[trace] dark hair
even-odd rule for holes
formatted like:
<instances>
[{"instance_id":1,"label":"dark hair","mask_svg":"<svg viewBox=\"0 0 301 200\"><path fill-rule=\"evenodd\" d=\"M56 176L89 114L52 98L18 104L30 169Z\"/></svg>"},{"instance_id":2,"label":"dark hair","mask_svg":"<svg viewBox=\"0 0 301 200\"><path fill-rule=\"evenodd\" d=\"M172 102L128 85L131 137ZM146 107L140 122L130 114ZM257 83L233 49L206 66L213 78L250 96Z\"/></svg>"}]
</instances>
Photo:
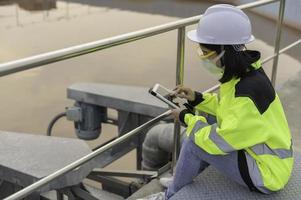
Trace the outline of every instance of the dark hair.
<instances>
[{"instance_id":1,"label":"dark hair","mask_svg":"<svg viewBox=\"0 0 301 200\"><path fill-rule=\"evenodd\" d=\"M222 52L222 47L225 51L224 55L221 59L221 64L225 66L223 76L218 80L222 83L228 82L229 81L233 78L241 78L245 76L247 72L255 69L250 65L260 59L260 52L250 50L236 51L232 45L217 45L205 44L201 44L199 45L205 47L208 49L214 51L216 51L218 54Z\"/></svg>"}]
</instances>

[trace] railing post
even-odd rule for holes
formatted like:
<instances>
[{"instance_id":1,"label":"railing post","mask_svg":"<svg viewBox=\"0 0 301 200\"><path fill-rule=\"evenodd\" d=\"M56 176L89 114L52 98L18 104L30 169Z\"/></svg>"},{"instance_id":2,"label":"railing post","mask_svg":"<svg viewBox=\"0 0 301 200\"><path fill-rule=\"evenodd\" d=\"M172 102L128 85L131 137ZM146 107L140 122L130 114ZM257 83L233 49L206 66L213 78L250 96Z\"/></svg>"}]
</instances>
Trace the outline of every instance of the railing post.
<instances>
[{"instance_id":1,"label":"railing post","mask_svg":"<svg viewBox=\"0 0 301 200\"><path fill-rule=\"evenodd\" d=\"M273 86L275 86L276 82L277 71L278 63L279 56L280 44L282 29L283 20L284 16L285 8L285 0L280 0L279 10L279 14L277 24L277 33L275 41L275 44L274 55L276 55L273 62L272 74L271 79Z\"/></svg>"},{"instance_id":2,"label":"railing post","mask_svg":"<svg viewBox=\"0 0 301 200\"><path fill-rule=\"evenodd\" d=\"M185 27L182 27L178 29L178 33L177 52L177 56L176 75L176 85L181 85L183 84L184 70L184 66L185 46ZM181 129L180 122L176 121L175 120L174 127L174 138L173 143L174 141L173 148L172 166L172 170L173 172L173 168L176 164L177 159L178 159L180 148L180 137Z\"/></svg>"}]
</instances>

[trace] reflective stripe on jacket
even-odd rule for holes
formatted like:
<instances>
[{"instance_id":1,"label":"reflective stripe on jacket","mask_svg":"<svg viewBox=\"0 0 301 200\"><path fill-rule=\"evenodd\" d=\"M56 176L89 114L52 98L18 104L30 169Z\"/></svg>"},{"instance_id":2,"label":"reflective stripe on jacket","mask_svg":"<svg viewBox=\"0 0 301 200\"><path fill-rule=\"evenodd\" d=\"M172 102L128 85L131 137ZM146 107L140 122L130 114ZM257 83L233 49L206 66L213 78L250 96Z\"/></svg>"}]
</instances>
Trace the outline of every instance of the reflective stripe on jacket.
<instances>
[{"instance_id":1,"label":"reflective stripe on jacket","mask_svg":"<svg viewBox=\"0 0 301 200\"><path fill-rule=\"evenodd\" d=\"M202 95L202 100L193 108L197 111L205 112L216 116L217 123L208 126L204 117L188 113L184 114L184 120L187 127L187 135L201 148L211 154L222 155L229 153L233 151L244 150L251 179L256 188L265 193L281 190L287 183L292 172L293 162L291 135L288 125L281 103L268 78L261 67L260 60L251 65L257 70L249 71L246 77L238 79L233 79L225 83L221 84L219 97L214 93L206 93Z\"/></svg>"}]
</instances>

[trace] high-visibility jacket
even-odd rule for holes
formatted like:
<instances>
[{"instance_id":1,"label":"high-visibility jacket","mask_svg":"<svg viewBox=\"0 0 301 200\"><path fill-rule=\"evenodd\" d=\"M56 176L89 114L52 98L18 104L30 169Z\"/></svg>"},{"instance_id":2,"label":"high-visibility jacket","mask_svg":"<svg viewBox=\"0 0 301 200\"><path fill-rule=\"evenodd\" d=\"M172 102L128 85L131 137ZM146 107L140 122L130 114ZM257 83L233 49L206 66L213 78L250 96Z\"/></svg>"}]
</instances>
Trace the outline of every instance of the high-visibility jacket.
<instances>
[{"instance_id":1,"label":"high-visibility jacket","mask_svg":"<svg viewBox=\"0 0 301 200\"><path fill-rule=\"evenodd\" d=\"M182 119L187 126L187 135L201 148L210 154L219 155L224 155L234 151L243 151L245 156L248 172L254 186L260 191L264 193L269 193L282 189L287 183L292 171L294 160L292 152L292 146L291 135L285 115L280 101L270 81L261 67L259 60L251 65L256 69L248 72L246 76L242 78L234 78L227 82L221 84L219 94L209 93L199 94L198 103L194 106L194 110L204 112L216 116L217 123L209 125L204 117L195 115L191 113L186 112L182 115Z\"/></svg>"}]
</instances>

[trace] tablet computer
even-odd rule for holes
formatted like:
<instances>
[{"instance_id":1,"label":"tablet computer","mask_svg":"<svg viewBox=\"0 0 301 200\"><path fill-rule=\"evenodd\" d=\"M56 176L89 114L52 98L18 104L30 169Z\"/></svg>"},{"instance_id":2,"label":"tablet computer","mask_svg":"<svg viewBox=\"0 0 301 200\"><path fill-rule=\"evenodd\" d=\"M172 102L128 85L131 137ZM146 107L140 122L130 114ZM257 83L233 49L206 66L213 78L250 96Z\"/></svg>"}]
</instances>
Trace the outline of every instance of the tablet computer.
<instances>
[{"instance_id":1,"label":"tablet computer","mask_svg":"<svg viewBox=\"0 0 301 200\"><path fill-rule=\"evenodd\" d=\"M156 84L149 90L150 94L151 94L159 99L170 106L171 107L175 109L184 108L185 108L186 100L182 98L176 97L174 96L175 92L175 91L169 89L159 84Z\"/></svg>"}]
</instances>

